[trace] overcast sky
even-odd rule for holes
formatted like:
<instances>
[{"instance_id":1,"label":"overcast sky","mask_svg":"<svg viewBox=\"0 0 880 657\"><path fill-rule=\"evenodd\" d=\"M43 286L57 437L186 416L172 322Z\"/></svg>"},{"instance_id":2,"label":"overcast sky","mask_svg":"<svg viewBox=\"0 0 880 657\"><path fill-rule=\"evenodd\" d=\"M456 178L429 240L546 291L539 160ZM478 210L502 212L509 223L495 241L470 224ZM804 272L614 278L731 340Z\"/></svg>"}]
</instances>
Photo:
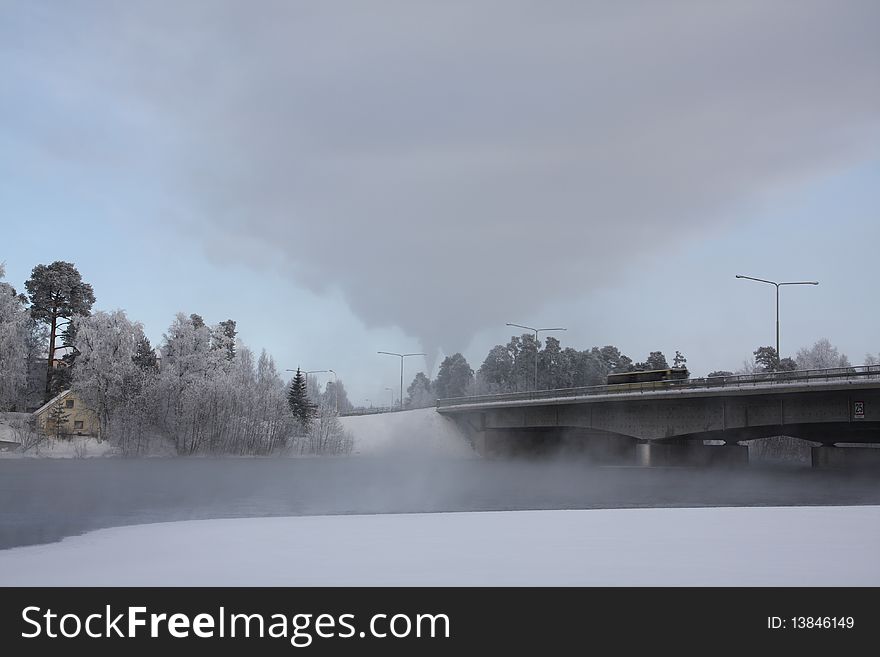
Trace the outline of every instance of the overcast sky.
<instances>
[{"instance_id":1,"label":"overcast sky","mask_svg":"<svg viewBox=\"0 0 880 657\"><path fill-rule=\"evenodd\" d=\"M417 369L436 369L438 355L463 351L476 369L490 346L509 339L506 322L568 328L562 343L580 348L613 343L638 361L654 350L683 351L694 374L739 367L753 349L775 341L773 287L734 279L736 273L780 280L819 279L820 286L782 289L782 355L826 336L857 363L880 350L880 258L880 2L872 1L709 2L492 2L102 1L0 0L0 260L7 263L7 280L20 289L34 264L71 259L94 286L99 309L124 308L157 343L177 311L200 313L210 323L234 317L246 345L273 353L280 368L336 369L356 402L386 403L398 383L398 362L375 351L428 351L433 358L407 361L407 384Z\"/></svg>"}]
</instances>

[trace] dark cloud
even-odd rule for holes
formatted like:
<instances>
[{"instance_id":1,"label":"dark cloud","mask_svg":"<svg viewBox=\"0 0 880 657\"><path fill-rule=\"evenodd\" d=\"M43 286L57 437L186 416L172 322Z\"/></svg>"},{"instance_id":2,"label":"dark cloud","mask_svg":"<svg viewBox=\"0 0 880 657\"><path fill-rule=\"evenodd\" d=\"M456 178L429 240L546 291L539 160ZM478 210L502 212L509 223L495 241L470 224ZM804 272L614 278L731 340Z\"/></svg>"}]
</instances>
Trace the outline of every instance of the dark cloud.
<instances>
[{"instance_id":1,"label":"dark cloud","mask_svg":"<svg viewBox=\"0 0 880 657\"><path fill-rule=\"evenodd\" d=\"M22 27L11 50L43 80L43 92L74 111L61 132L90 135L94 158L153 159L207 252L258 266L281 262L300 284L319 291L338 290L368 325L397 325L427 344L457 351L475 330L538 311L544 302L584 295L626 272L657 266L681 241L736 220L738 210L770 190L875 154L880 113L880 4L873 2L597 3L467 2L296 3L297 2L171 2L11 5Z\"/></svg>"}]
</instances>

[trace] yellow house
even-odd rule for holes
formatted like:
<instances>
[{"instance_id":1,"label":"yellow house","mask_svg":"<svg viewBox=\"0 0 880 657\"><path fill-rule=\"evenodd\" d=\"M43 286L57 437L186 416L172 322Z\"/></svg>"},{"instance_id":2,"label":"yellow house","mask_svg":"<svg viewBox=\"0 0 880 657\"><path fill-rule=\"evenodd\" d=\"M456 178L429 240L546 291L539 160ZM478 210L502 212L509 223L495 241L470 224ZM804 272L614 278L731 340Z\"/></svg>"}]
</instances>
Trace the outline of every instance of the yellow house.
<instances>
[{"instance_id":1,"label":"yellow house","mask_svg":"<svg viewBox=\"0 0 880 657\"><path fill-rule=\"evenodd\" d=\"M66 390L61 393L42 406L33 413L40 432L49 435L59 434L66 436L74 435L99 437L100 427L96 414L86 406L78 396L71 390Z\"/></svg>"}]
</instances>

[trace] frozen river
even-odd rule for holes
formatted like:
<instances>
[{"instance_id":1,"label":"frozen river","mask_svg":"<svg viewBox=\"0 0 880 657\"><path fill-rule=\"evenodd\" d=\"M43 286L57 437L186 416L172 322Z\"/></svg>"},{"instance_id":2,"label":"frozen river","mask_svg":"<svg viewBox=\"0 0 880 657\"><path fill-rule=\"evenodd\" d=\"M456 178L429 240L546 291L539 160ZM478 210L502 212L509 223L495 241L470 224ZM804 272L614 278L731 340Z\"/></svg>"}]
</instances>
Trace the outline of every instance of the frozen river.
<instances>
[{"instance_id":1,"label":"frozen river","mask_svg":"<svg viewBox=\"0 0 880 657\"><path fill-rule=\"evenodd\" d=\"M581 463L489 461L478 459L389 459L354 457L333 459L0 459L0 548L51 542L95 529L152 522L217 518L414 512L652 507L831 505L880 504L880 476L793 469L767 470L725 470L593 468Z\"/></svg>"}]
</instances>

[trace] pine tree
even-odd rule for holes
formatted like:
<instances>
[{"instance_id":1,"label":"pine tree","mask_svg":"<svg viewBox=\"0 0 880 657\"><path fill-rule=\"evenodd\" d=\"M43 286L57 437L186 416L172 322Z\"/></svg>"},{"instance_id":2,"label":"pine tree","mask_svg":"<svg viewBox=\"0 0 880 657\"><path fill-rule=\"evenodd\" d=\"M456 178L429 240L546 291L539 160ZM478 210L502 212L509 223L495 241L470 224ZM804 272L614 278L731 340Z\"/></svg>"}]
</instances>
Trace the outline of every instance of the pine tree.
<instances>
[{"instance_id":1,"label":"pine tree","mask_svg":"<svg viewBox=\"0 0 880 657\"><path fill-rule=\"evenodd\" d=\"M438 398L462 397L466 395L468 388L473 381L473 371L464 357L461 353L457 353L444 359L440 366L437 377L433 384L433 388Z\"/></svg>"},{"instance_id":2,"label":"pine tree","mask_svg":"<svg viewBox=\"0 0 880 657\"><path fill-rule=\"evenodd\" d=\"M687 359L680 351L676 350L674 359L673 360L673 367L677 368L686 367Z\"/></svg>"},{"instance_id":3,"label":"pine tree","mask_svg":"<svg viewBox=\"0 0 880 657\"><path fill-rule=\"evenodd\" d=\"M309 401L306 376L298 367L296 373L290 384L287 395L288 403L291 412L300 424L304 432L308 431L312 419L315 415L316 409L315 405Z\"/></svg>"},{"instance_id":4,"label":"pine tree","mask_svg":"<svg viewBox=\"0 0 880 657\"><path fill-rule=\"evenodd\" d=\"M92 286L83 282L80 274L72 263L57 261L49 265L38 265L33 269L31 277L25 284L31 304L30 311L34 320L46 324L49 328L49 338L47 360L47 374L45 386L46 397L50 397L52 390L52 378L55 371L55 353L59 327L68 325L74 316L88 316L95 299Z\"/></svg>"},{"instance_id":5,"label":"pine tree","mask_svg":"<svg viewBox=\"0 0 880 657\"><path fill-rule=\"evenodd\" d=\"M132 359L136 366L143 371L153 370L157 368L157 360L155 352L151 346L149 339L145 335L137 342L136 351Z\"/></svg>"},{"instance_id":6,"label":"pine tree","mask_svg":"<svg viewBox=\"0 0 880 657\"><path fill-rule=\"evenodd\" d=\"M776 372L779 368L780 360L775 348L770 346L760 347L754 352L755 363L759 368L759 372Z\"/></svg>"},{"instance_id":7,"label":"pine tree","mask_svg":"<svg viewBox=\"0 0 880 657\"><path fill-rule=\"evenodd\" d=\"M665 356L661 351L654 351L650 353L648 358L644 365L645 365L644 369L649 370L664 370L669 368L669 366Z\"/></svg>"},{"instance_id":8,"label":"pine tree","mask_svg":"<svg viewBox=\"0 0 880 657\"><path fill-rule=\"evenodd\" d=\"M229 319L219 323L216 328L212 333L212 346L223 350L227 360L232 361L235 356L235 342L237 333L236 326L236 321Z\"/></svg>"}]
</instances>

